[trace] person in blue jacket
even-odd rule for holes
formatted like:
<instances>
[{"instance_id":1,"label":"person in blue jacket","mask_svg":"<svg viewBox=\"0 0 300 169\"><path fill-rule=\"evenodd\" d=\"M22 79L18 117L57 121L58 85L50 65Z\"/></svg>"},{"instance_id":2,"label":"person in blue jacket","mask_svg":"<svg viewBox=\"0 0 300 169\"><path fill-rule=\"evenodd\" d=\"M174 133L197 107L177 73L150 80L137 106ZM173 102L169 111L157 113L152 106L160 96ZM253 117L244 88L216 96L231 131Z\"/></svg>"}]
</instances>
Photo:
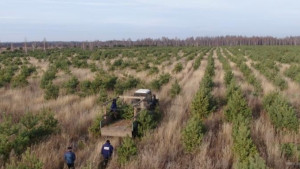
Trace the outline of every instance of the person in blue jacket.
<instances>
[{"instance_id":1,"label":"person in blue jacket","mask_svg":"<svg viewBox=\"0 0 300 169\"><path fill-rule=\"evenodd\" d=\"M113 99L111 106L111 111L117 111L117 100L115 99Z\"/></svg>"},{"instance_id":2,"label":"person in blue jacket","mask_svg":"<svg viewBox=\"0 0 300 169\"><path fill-rule=\"evenodd\" d=\"M114 113L113 114L113 117L115 120L118 119L117 110L117 100L115 99L114 98L111 105L110 112Z\"/></svg>"},{"instance_id":3,"label":"person in blue jacket","mask_svg":"<svg viewBox=\"0 0 300 169\"><path fill-rule=\"evenodd\" d=\"M74 163L76 159L76 156L74 152L72 152L72 147L68 147L67 150L68 151L64 154L64 158L69 169L75 169L75 167Z\"/></svg>"},{"instance_id":4,"label":"person in blue jacket","mask_svg":"<svg viewBox=\"0 0 300 169\"><path fill-rule=\"evenodd\" d=\"M101 153L104 159L104 166L106 166L113 153L113 149L114 149L112 145L110 144L110 140L107 140L105 144L102 146Z\"/></svg>"}]
</instances>

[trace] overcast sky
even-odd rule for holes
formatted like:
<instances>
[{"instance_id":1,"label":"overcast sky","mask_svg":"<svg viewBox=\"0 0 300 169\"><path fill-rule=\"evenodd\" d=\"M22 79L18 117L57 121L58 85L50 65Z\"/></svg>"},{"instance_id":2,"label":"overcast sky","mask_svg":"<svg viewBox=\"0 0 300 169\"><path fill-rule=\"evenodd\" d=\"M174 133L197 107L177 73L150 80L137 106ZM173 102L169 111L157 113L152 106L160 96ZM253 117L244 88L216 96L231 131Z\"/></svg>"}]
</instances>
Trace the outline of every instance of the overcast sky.
<instances>
[{"instance_id":1,"label":"overcast sky","mask_svg":"<svg viewBox=\"0 0 300 169\"><path fill-rule=\"evenodd\" d=\"M60 40L64 41L77 40L100 40L123 39L131 38L132 40L149 37L154 38L165 36L171 38L177 37L182 38L193 36L217 36L221 35L268 36L266 35L280 37L300 35L300 0L182 0L73 0L0 0L0 41L24 41L25 37L28 41L41 40L45 37L49 41Z\"/></svg>"}]
</instances>

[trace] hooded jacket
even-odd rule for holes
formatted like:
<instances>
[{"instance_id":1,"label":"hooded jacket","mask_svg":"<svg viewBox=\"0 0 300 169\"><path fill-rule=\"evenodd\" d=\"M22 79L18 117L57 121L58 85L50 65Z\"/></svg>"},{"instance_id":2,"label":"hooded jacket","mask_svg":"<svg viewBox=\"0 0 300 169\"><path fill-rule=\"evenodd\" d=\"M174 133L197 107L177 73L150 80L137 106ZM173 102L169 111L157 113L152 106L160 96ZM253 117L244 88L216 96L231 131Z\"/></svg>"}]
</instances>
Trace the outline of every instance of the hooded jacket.
<instances>
[{"instance_id":1,"label":"hooded jacket","mask_svg":"<svg viewBox=\"0 0 300 169\"><path fill-rule=\"evenodd\" d=\"M113 152L113 145L112 147L110 143L106 143L102 146L101 153L102 154L104 158L110 158Z\"/></svg>"}]
</instances>

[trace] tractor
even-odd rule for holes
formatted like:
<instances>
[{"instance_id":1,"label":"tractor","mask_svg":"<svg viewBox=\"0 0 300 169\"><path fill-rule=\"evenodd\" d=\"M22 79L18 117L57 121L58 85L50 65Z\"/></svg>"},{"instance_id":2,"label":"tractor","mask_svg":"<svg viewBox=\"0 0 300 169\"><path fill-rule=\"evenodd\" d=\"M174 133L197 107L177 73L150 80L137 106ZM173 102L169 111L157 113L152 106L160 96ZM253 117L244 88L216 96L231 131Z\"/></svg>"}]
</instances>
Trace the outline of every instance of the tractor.
<instances>
[{"instance_id":1,"label":"tractor","mask_svg":"<svg viewBox=\"0 0 300 169\"><path fill-rule=\"evenodd\" d=\"M120 137L124 137L128 136L131 137L135 137L138 126L136 122L137 122L137 118L141 110L149 110L151 111L155 109L158 104L158 100L154 94L152 94L151 90L147 89L138 89L138 90L134 92L133 96L120 96L103 104L104 110L103 120L100 122L100 126L101 136ZM133 118L128 120L124 119L118 119L118 109L111 108L110 112L107 112L106 107L109 103L116 104L116 99L120 99L125 103L130 104L132 105L134 110L133 114Z\"/></svg>"}]
</instances>

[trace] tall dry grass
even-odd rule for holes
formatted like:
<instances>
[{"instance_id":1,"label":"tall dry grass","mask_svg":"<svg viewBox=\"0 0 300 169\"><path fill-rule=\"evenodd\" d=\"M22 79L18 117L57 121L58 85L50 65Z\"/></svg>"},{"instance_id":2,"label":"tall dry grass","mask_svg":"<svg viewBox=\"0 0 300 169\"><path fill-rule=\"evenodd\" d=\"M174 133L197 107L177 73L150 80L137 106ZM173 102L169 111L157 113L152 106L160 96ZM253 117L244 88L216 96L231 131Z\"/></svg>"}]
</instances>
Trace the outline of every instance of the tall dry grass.
<instances>
[{"instance_id":1,"label":"tall dry grass","mask_svg":"<svg viewBox=\"0 0 300 169\"><path fill-rule=\"evenodd\" d=\"M20 118L26 111L37 112L44 108L50 108L54 113L59 122L59 126L61 130L59 134L50 136L41 142L31 147L33 153L37 155L44 163L44 168L64 168L63 155L67 146L72 145L77 156L76 167L81 168L90 163L91 163L94 169L98 167L100 160L100 148L107 138L97 138L97 139L89 137L88 128L96 116L101 113L101 107L96 102L97 96L90 96L82 98L76 95L59 96L56 100L45 101L43 96L44 92L39 86L40 79L44 71L46 71L49 64L32 58L31 63L38 66L38 78L29 78L29 85L23 88L17 89L4 88L0 89L0 108L1 112L6 112L12 114L14 118ZM57 72L57 77L54 81L55 84L62 84L72 75L74 75L80 80L92 80L95 75L87 69L83 69L71 68L71 75L62 72ZM171 83L162 88L162 92L157 96L166 104L170 104L171 100L169 96L169 91L171 87ZM183 74L188 74L189 76L177 75L181 77L187 77L179 82L184 86L192 72L191 65L189 63L188 70L184 70ZM117 147L120 143L120 138L110 138L113 145ZM139 76L143 79L147 79L146 74L142 71ZM193 83L187 88L198 88ZM166 68L166 70L173 70L172 64ZM172 111L177 110L169 107L163 109ZM175 100L173 103L178 105L183 103ZM193 90L187 93L190 95L194 94ZM132 72L133 77L137 75ZM174 119L176 116L172 116ZM183 108L187 109L188 107Z\"/></svg>"},{"instance_id":2,"label":"tall dry grass","mask_svg":"<svg viewBox=\"0 0 300 169\"><path fill-rule=\"evenodd\" d=\"M88 80L94 80L95 74L96 74L95 72L91 72L90 69L76 68L71 67L70 70L72 75L73 75L78 78L79 81Z\"/></svg>"},{"instance_id":3,"label":"tall dry grass","mask_svg":"<svg viewBox=\"0 0 300 169\"><path fill-rule=\"evenodd\" d=\"M89 137L88 128L96 116L101 113L101 107L96 103L97 95L81 98L76 95L59 96L56 100L50 100L48 101L44 100L44 91L39 87L40 83L40 79L44 71L42 66L49 64L41 63L33 59L32 63L39 65L37 77L29 77L29 85L26 87L13 89L9 88L0 88L0 113L6 113L12 115L13 119L18 120L24 113L29 111L31 112L38 113L41 109L50 108L54 113L59 122L59 126L60 130L59 134L50 136L44 139L39 143L32 146L32 152L42 160L45 169L51 169L64 168L64 164L63 155L68 145L73 145L75 151L78 159L75 165L81 168L88 161L99 161L100 155L99 156L100 146L104 143L105 138L94 139ZM93 76L90 72L79 70L74 70L80 79L89 78ZM58 83L62 83L58 80L66 78L66 73L58 73L57 75ZM117 145L119 141L117 139L111 141Z\"/></svg>"},{"instance_id":4,"label":"tall dry grass","mask_svg":"<svg viewBox=\"0 0 300 169\"><path fill-rule=\"evenodd\" d=\"M247 98L249 96L253 93L254 90L254 88L251 84L247 83L243 74L239 69L237 65L229 59L228 58L224 53L222 47L220 51L223 56L223 57L227 59L232 69L232 73L233 73L236 80L241 88L244 92Z\"/></svg>"},{"instance_id":5,"label":"tall dry grass","mask_svg":"<svg viewBox=\"0 0 300 169\"><path fill-rule=\"evenodd\" d=\"M300 97L300 84L285 76L284 73L291 65L283 63L276 63L279 65L280 71L281 76L282 76L287 83L288 84L288 88L283 92L285 96L286 97L290 99L290 101L294 106L297 110L300 115L300 101L299 103Z\"/></svg>"},{"instance_id":6,"label":"tall dry grass","mask_svg":"<svg viewBox=\"0 0 300 169\"><path fill-rule=\"evenodd\" d=\"M248 104L252 110L253 114L253 121L251 125L251 133L252 139L256 145L259 151L261 157L263 157L266 162L267 166L273 168L277 169L288 168L293 167L287 165L287 161L284 157L282 153L280 148L281 144L286 143L293 143L300 144L300 133L293 133L282 131L276 131L269 118L269 117L262 107L262 98L258 98L257 96L250 95L244 88L243 91L247 98ZM253 72L256 78L260 79L262 82L262 87L264 92L263 95L265 95L270 92L276 90L276 87L270 82L261 74L255 69L251 65L252 60L249 57L245 56L247 65ZM281 93L285 95L291 102L293 100L293 96L287 94L287 91L291 90L295 92L298 90L296 89L293 90L290 88L291 84L289 84L289 88ZM299 104L299 100L291 103L294 105ZM245 83L247 82L239 80L238 84Z\"/></svg>"},{"instance_id":7,"label":"tall dry grass","mask_svg":"<svg viewBox=\"0 0 300 169\"><path fill-rule=\"evenodd\" d=\"M156 130L144 136L138 145L139 152L137 157L121 168L173 168L232 168L233 159L231 131L232 133L232 125L224 121L223 106L219 105L218 109L207 118L204 122L208 129L200 149L196 154L189 154L185 153L181 144L181 131L187 120L189 111L189 106L198 88L206 67L207 61L207 56L205 56L201 63L200 68L194 71L192 66L194 61L185 62L184 58L177 61L183 63L184 68L179 74L172 74L172 70L177 62L172 62L173 64L160 67L161 71L170 72L179 82L182 88L182 93L173 100L170 96L169 91L171 87L171 83L166 84L157 95L160 100L161 109L164 111L164 117ZM101 147L107 138L93 138L89 136L88 129L95 117L101 113L101 106L96 103L97 95L81 98L76 95L59 96L57 100L45 101L43 97L43 91L39 86L40 77L48 66L47 62L30 59L30 63L39 66L38 73L38 78L29 78L29 86L20 89L0 88L0 113L5 112L12 114L14 118L18 118L27 111L38 112L44 108L50 108L55 114L55 116L59 121L61 132L44 139L43 141L31 147L33 153L35 154L43 161L45 169L54 169L66 168L63 159L63 155L67 146L72 145L77 156L76 165L77 168L82 168L90 163L93 168L97 168L101 159L100 152ZM261 100L251 94L253 91L253 87L246 83L243 76L234 63L230 62L234 74L247 97L248 103L252 110L256 115L251 126L251 131L252 137L259 150L260 155L266 160L268 166L275 168L284 168L286 160L281 156L280 147L280 143L293 142L300 143L299 133L294 134L276 133L265 112L262 111ZM223 100L225 95L225 86L223 81L224 73L222 66L214 50L215 67L215 71L213 96L218 100ZM91 80L94 76L91 72L81 69L71 69L71 73L81 80ZM126 71L125 72L141 79L150 81L152 77L147 76L146 72ZM62 83L69 75L62 73L58 75L55 83ZM115 154L108 168L119 168ZM110 138L112 144L117 148L122 139L116 138ZM262 82L264 91L270 90L267 82ZM256 72L255 76L263 80L263 76ZM119 76L123 73L115 71ZM104 61L98 65L105 65ZM133 91L126 91L130 95Z\"/></svg>"},{"instance_id":8,"label":"tall dry grass","mask_svg":"<svg viewBox=\"0 0 300 169\"><path fill-rule=\"evenodd\" d=\"M225 123L224 110L224 104L225 94L226 88L224 82L224 74L223 67L221 63L217 58L216 50L214 50L213 55L215 66L215 75L213 79L214 87L212 93L213 96L217 102L217 109L212 113L204 121L207 131L202 142L201 148L200 148L199 152L195 154L195 158L191 162L191 168L202 168L216 169L232 168L233 155L232 148L233 141L231 135L232 129L232 125L226 122Z\"/></svg>"},{"instance_id":9,"label":"tall dry grass","mask_svg":"<svg viewBox=\"0 0 300 169\"><path fill-rule=\"evenodd\" d=\"M182 78L179 82L182 88L182 93L173 100L170 99L169 94L169 87L167 86L163 88L159 95L160 103L161 106L164 111L164 117L160 125L151 133L143 138L139 144L139 152L137 158L124 167L125 168L188 168L190 161L191 156L184 154L183 148L181 144L181 131L187 119L188 115L189 106L194 95L198 89L199 83L204 74L204 72L207 62L205 58L201 64L200 69L194 72L193 69L189 69L189 66L184 68L188 71L183 70L180 74L184 74L186 78ZM109 168L115 168L118 166L115 160L113 159Z\"/></svg>"}]
</instances>

